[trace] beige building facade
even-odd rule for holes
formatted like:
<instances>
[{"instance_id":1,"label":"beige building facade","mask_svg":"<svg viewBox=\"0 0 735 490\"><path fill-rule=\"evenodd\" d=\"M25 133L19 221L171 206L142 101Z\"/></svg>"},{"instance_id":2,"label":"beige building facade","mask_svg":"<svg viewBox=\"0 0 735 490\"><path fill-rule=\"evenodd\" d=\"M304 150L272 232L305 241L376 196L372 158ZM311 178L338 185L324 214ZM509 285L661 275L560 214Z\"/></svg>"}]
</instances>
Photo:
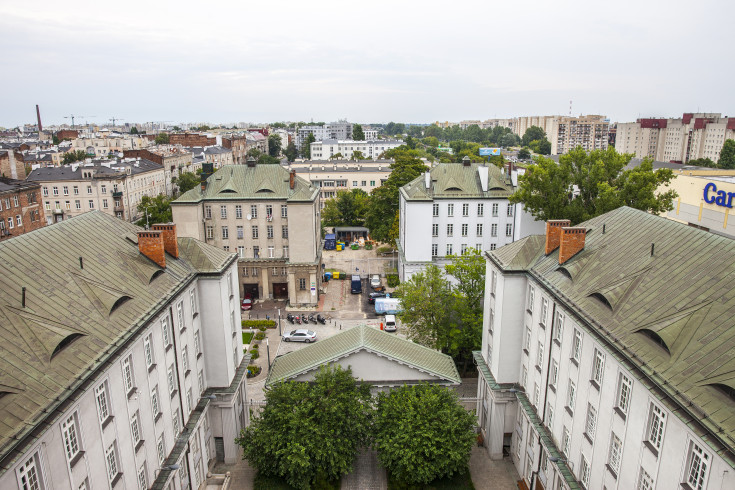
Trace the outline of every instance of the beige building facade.
<instances>
[{"instance_id":1,"label":"beige building facade","mask_svg":"<svg viewBox=\"0 0 735 490\"><path fill-rule=\"evenodd\" d=\"M72 150L82 150L86 151L88 155L94 154L95 157L101 157L106 156L110 153L118 153L127 150L142 149L152 145L151 141L141 136L133 135L112 135L108 136L103 136L88 138L79 138L72 140Z\"/></svg>"},{"instance_id":2,"label":"beige building facade","mask_svg":"<svg viewBox=\"0 0 735 490\"><path fill-rule=\"evenodd\" d=\"M326 161L312 161L291 164L290 168L295 171L297 175L309 181L316 187L321 188L320 199L320 207L324 207L326 200L336 197L337 191L350 191L354 189L359 189L369 194L387 180L391 172L390 161L384 160L375 162L341 162L337 163Z\"/></svg>"},{"instance_id":3,"label":"beige building facade","mask_svg":"<svg viewBox=\"0 0 735 490\"><path fill-rule=\"evenodd\" d=\"M321 224L319 200L319 188L279 165L258 165L252 162L247 165L235 165L223 167L210 175L210 169L205 167L202 185L185 193L172 204L173 219L181 235L195 238L238 255L239 288L241 297L288 299L292 305L313 305L318 302L321 271Z\"/></svg>"}]
</instances>

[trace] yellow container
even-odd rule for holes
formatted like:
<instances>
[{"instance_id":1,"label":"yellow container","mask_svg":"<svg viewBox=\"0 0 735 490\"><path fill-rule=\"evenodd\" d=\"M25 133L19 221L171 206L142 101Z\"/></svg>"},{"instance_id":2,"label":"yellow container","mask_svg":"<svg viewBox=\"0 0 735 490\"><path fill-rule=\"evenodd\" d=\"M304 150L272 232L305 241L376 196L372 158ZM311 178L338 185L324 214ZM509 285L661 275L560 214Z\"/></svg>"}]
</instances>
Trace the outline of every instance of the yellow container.
<instances>
[{"instance_id":1,"label":"yellow container","mask_svg":"<svg viewBox=\"0 0 735 490\"><path fill-rule=\"evenodd\" d=\"M339 272L336 271L334 272L332 277L335 279L339 279Z\"/></svg>"}]
</instances>

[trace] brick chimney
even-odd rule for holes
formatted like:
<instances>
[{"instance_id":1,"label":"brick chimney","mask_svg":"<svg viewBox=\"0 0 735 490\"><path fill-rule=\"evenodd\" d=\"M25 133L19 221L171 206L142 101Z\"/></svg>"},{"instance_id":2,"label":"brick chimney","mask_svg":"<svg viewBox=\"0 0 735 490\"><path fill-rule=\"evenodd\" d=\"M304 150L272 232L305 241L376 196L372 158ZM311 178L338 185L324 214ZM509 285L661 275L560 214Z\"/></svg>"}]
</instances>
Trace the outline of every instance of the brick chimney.
<instances>
[{"instance_id":1,"label":"brick chimney","mask_svg":"<svg viewBox=\"0 0 735 490\"><path fill-rule=\"evenodd\" d=\"M175 223L168 223L164 224L152 224L152 230L162 232L164 247L165 252L174 257L179 258L178 244L177 240L176 227Z\"/></svg>"},{"instance_id":2,"label":"brick chimney","mask_svg":"<svg viewBox=\"0 0 735 490\"><path fill-rule=\"evenodd\" d=\"M548 220L546 223L546 237L545 254L548 255L560 246L561 227L567 227L571 224L570 220Z\"/></svg>"},{"instance_id":3,"label":"brick chimney","mask_svg":"<svg viewBox=\"0 0 735 490\"><path fill-rule=\"evenodd\" d=\"M137 233L138 239L139 251L144 255L163 268L166 266L165 259L165 251L163 233L162 231L140 231Z\"/></svg>"},{"instance_id":4,"label":"brick chimney","mask_svg":"<svg viewBox=\"0 0 735 490\"><path fill-rule=\"evenodd\" d=\"M584 249L586 234L586 229L583 227L562 227L561 232L559 254L559 265L563 264L579 252Z\"/></svg>"},{"instance_id":5,"label":"brick chimney","mask_svg":"<svg viewBox=\"0 0 735 490\"><path fill-rule=\"evenodd\" d=\"M296 174L295 170L291 170L290 172L289 183L290 189L292 189L293 190L295 186L295 174Z\"/></svg>"}]
</instances>

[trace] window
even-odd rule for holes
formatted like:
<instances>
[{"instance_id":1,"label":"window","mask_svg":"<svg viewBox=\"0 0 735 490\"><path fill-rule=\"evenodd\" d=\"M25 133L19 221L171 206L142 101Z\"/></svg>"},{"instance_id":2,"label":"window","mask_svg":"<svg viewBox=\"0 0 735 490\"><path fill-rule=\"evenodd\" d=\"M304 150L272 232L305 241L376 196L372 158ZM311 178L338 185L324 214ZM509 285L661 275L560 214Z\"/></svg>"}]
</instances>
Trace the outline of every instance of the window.
<instances>
[{"instance_id":1,"label":"window","mask_svg":"<svg viewBox=\"0 0 735 490\"><path fill-rule=\"evenodd\" d=\"M525 387L527 384L527 369L525 365L524 365L522 369L521 385L525 388Z\"/></svg>"},{"instance_id":2,"label":"window","mask_svg":"<svg viewBox=\"0 0 735 490\"><path fill-rule=\"evenodd\" d=\"M561 311L557 311L557 313L553 327L554 331L553 336L554 334L553 340L561 344L564 321L564 315ZM581 332L580 334L580 340L581 338ZM576 333L575 336L576 339Z\"/></svg>"},{"instance_id":3,"label":"window","mask_svg":"<svg viewBox=\"0 0 735 490\"><path fill-rule=\"evenodd\" d=\"M14 222L12 217L9 217L8 220L8 227L9 229L13 229L14 227Z\"/></svg>"},{"instance_id":4,"label":"window","mask_svg":"<svg viewBox=\"0 0 735 490\"><path fill-rule=\"evenodd\" d=\"M570 434L569 429L565 426L564 425L563 429L561 449L565 456L569 456Z\"/></svg>"},{"instance_id":5,"label":"window","mask_svg":"<svg viewBox=\"0 0 735 490\"><path fill-rule=\"evenodd\" d=\"M106 194L106 185L101 185L101 192L102 194Z\"/></svg>"},{"instance_id":6,"label":"window","mask_svg":"<svg viewBox=\"0 0 735 490\"><path fill-rule=\"evenodd\" d=\"M439 216L439 205L438 203L434 203L433 206L433 216L435 217ZM44 188L45 190L45 194L43 195L48 195L47 192L48 191Z\"/></svg>"},{"instance_id":7,"label":"window","mask_svg":"<svg viewBox=\"0 0 735 490\"><path fill-rule=\"evenodd\" d=\"M257 205L252 205L250 206L250 210L251 218L253 219L257 218L258 213L257 212Z\"/></svg>"},{"instance_id":8,"label":"window","mask_svg":"<svg viewBox=\"0 0 735 490\"><path fill-rule=\"evenodd\" d=\"M270 239L274 238L274 230L272 225L267 225L267 238Z\"/></svg>"},{"instance_id":9,"label":"window","mask_svg":"<svg viewBox=\"0 0 735 490\"><path fill-rule=\"evenodd\" d=\"M529 312L533 312L535 296L535 290L533 286L529 285L528 292L528 301L527 308Z\"/></svg>"},{"instance_id":10,"label":"window","mask_svg":"<svg viewBox=\"0 0 735 490\"><path fill-rule=\"evenodd\" d=\"M646 472L644 468L640 467L640 471L637 486L637 490L653 490L654 487L652 477Z\"/></svg>"},{"instance_id":11,"label":"window","mask_svg":"<svg viewBox=\"0 0 735 490\"><path fill-rule=\"evenodd\" d=\"M357 187L358 185L358 181L352 181L352 185L353 187Z\"/></svg>"},{"instance_id":12,"label":"window","mask_svg":"<svg viewBox=\"0 0 735 490\"><path fill-rule=\"evenodd\" d=\"M134 383L132 367L132 355L129 355L122 361L123 380L126 393L130 393L130 392L134 387Z\"/></svg>"},{"instance_id":13,"label":"window","mask_svg":"<svg viewBox=\"0 0 735 490\"><path fill-rule=\"evenodd\" d=\"M454 214L454 204L451 204L451 203L447 205L447 216L452 217Z\"/></svg>"},{"instance_id":14,"label":"window","mask_svg":"<svg viewBox=\"0 0 735 490\"><path fill-rule=\"evenodd\" d=\"M240 205L235 205L235 213L236 219L241 219L242 217L242 206Z\"/></svg>"},{"instance_id":15,"label":"window","mask_svg":"<svg viewBox=\"0 0 735 490\"><path fill-rule=\"evenodd\" d=\"M205 205L205 219L211 219L212 217L212 213L211 206L209 205Z\"/></svg>"},{"instance_id":16,"label":"window","mask_svg":"<svg viewBox=\"0 0 735 490\"><path fill-rule=\"evenodd\" d=\"M588 408L585 427L585 434L593 441L596 428L597 416L597 412L594 406L588 403Z\"/></svg>"},{"instance_id":17,"label":"window","mask_svg":"<svg viewBox=\"0 0 735 490\"><path fill-rule=\"evenodd\" d=\"M569 382L567 396L567 406L573 413L574 407L576 396L576 386L574 382L570 380Z\"/></svg>"},{"instance_id":18,"label":"window","mask_svg":"<svg viewBox=\"0 0 735 490\"><path fill-rule=\"evenodd\" d=\"M260 258L259 257L259 253L260 247L258 246L254 246L253 249L253 257L256 259Z\"/></svg>"},{"instance_id":19,"label":"window","mask_svg":"<svg viewBox=\"0 0 735 490\"><path fill-rule=\"evenodd\" d=\"M68 461L71 462L80 450L78 432L77 416L75 411L63 422L61 428L64 442L64 446Z\"/></svg>"},{"instance_id":20,"label":"window","mask_svg":"<svg viewBox=\"0 0 735 490\"><path fill-rule=\"evenodd\" d=\"M88 204L89 209L94 209L94 201L89 199Z\"/></svg>"},{"instance_id":21,"label":"window","mask_svg":"<svg viewBox=\"0 0 735 490\"><path fill-rule=\"evenodd\" d=\"M592 374L592 380L596 383L598 387L602 385L603 376L604 370L605 357L603 353L599 350L595 348L595 354L593 367Z\"/></svg>"},{"instance_id":22,"label":"window","mask_svg":"<svg viewBox=\"0 0 735 490\"><path fill-rule=\"evenodd\" d=\"M524 344L524 351L527 355L530 351L531 335L531 331L527 326L526 329L526 334Z\"/></svg>"},{"instance_id":23,"label":"window","mask_svg":"<svg viewBox=\"0 0 735 490\"><path fill-rule=\"evenodd\" d=\"M153 356L151 342L152 344L152 334L149 334L144 340L144 354L146 365L149 369L153 364Z\"/></svg>"},{"instance_id":24,"label":"window","mask_svg":"<svg viewBox=\"0 0 735 490\"><path fill-rule=\"evenodd\" d=\"M135 448L141 440L141 436L139 416L139 412L137 410L133 415L130 420L131 427L132 439Z\"/></svg>"},{"instance_id":25,"label":"window","mask_svg":"<svg viewBox=\"0 0 735 490\"><path fill-rule=\"evenodd\" d=\"M222 220L227 218L227 208L225 205L221 205L220 208L220 212Z\"/></svg>"},{"instance_id":26,"label":"window","mask_svg":"<svg viewBox=\"0 0 735 490\"><path fill-rule=\"evenodd\" d=\"M159 397L157 384L151 391L151 403L153 416L156 417L160 412Z\"/></svg>"},{"instance_id":27,"label":"window","mask_svg":"<svg viewBox=\"0 0 735 490\"><path fill-rule=\"evenodd\" d=\"M169 392L170 396L173 396L176 392L176 374L174 370L174 366L172 363L167 370L167 377Z\"/></svg>"},{"instance_id":28,"label":"window","mask_svg":"<svg viewBox=\"0 0 735 490\"><path fill-rule=\"evenodd\" d=\"M626 376L622 373L620 373L619 378L617 394L617 403L616 407L623 413L621 414L627 414L629 406L632 389L632 381Z\"/></svg>"},{"instance_id":29,"label":"window","mask_svg":"<svg viewBox=\"0 0 735 490\"><path fill-rule=\"evenodd\" d=\"M75 200L75 209L77 210L81 210L81 201L79 200Z\"/></svg>"},{"instance_id":30,"label":"window","mask_svg":"<svg viewBox=\"0 0 735 490\"><path fill-rule=\"evenodd\" d=\"M432 224L432 236L437 238L438 234L439 225L435 223L436 224Z\"/></svg>"},{"instance_id":31,"label":"window","mask_svg":"<svg viewBox=\"0 0 735 490\"><path fill-rule=\"evenodd\" d=\"M616 477L619 471L622 451L622 442L615 433L611 433L611 439L608 460L608 464L610 469L612 470Z\"/></svg>"},{"instance_id":32,"label":"window","mask_svg":"<svg viewBox=\"0 0 735 490\"><path fill-rule=\"evenodd\" d=\"M228 227L226 226L222 226L221 230L223 239L227 239L229 238L229 234Z\"/></svg>"},{"instance_id":33,"label":"window","mask_svg":"<svg viewBox=\"0 0 735 490\"><path fill-rule=\"evenodd\" d=\"M58 188L57 186L53 186L53 190L52 192L54 196L58 196L59 194Z\"/></svg>"},{"instance_id":34,"label":"window","mask_svg":"<svg viewBox=\"0 0 735 490\"><path fill-rule=\"evenodd\" d=\"M112 482L118 474L117 465L117 457L115 443L113 442L106 451L105 456L108 478Z\"/></svg>"},{"instance_id":35,"label":"window","mask_svg":"<svg viewBox=\"0 0 735 490\"><path fill-rule=\"evenodd\" d=\"M551 429L553 429L553 421L554 413L553 408L550 402L547 403L547 408L546 412L547 416L547 426Z\"/></svg>"},{"instance_id":36,"label":"window","mask_svg":"<svg viewBox=\"0 0 735 490\"><path fill-rule=\"evenodd\" d=\"M536 361L536 366L540 369L543 363L544 351L544 346L542 342L538 342L537 356Z\"/></svg>"},{"instance_id":37,"label":"window","mask_svg":"<svg viewBox=\"0 0 735 490\"><path fill-rule=\"evenodd\" d=\"M301 290L305 290L306 288L306 279L302 278L300 278L299 281L299 289Z\"/></svg>"},{"instance_id":38,"label":"window","mask_svg":"<svg viewBox=\"0 0 735 490\"><path fill-rule=\"evenodd\" d=\"M21 215L16 215L16 223L18 227L21 227L22 225L22 220Z\"/></svg>"},{"instance_id":39,"label":"window","mask_svg":"<svg viewBox=\"0 0 735 490\"><path fill-rule=\"evenodd\" d=\"M497 217L498 215L499 204L497 203L493 203L492 206L492 215L493 217Z\"/></svg>"},{"instance_id":40,"label":"window","mask_svg":"<svg viewBox=\"0 0 735 490\"><path fill-rule=\"evenodd\" d=\"M283 258L289 258L289 246L283 246ZM287 274L282 274L285 275Z\"/></svg>"},{"instance_id":41,"label":"window","mask_svg":"<svg viewBox=\"0 0 735 490\"><path fill-rule=\"evenodd\" d=\"M468 234L468 223L467 225L466 223L461 225L461 236L466 237Z\"/></svg>"},{"instance_id":42,"label":"window","mask_svg":"<svg viewBox=\"0 0 735 490\"><path fill-rule=\"evenodd\" d=\"M158 437L157 442L157 451L159 463L159 465L162 464L165 459L166 453L165 449L165 445L163 437L163 433Z\"/></svg>"},{"instance_id":43,"label":"window","mask_svg":"<svg viewBox=\"0 0 735 490\"><path fill-rule=\"evenodd\" d=\"M506 225L506 237L511 237L513 233L513 224L509 223L507 224Z\"/></svg>"},{"instance_id":44,"label":"window","mask_svg":"<svg viewBox=\"0 0 735 490\"><path fill-rule=\"evenodd\" d=\"M68 196L69 194L69 190L68 186L63 186L63 195Z\"/></svg>"},{"instance_id":45,"label":"window","mask_svg":"<svg viewBox=\"0 0 735 490\"><path fill-rule=\"evenodd\" d=\"M144 463L139 469L138 472L138 479L139 485L141 490L147 490L148 487L147 484L145 465Z\"/></svg>"},{"instance_id":46,"label":"window","mask_svg":"<svg viewBox=\"0 0 735 490\"><path fill-rule=\"evenodd\" d=\"M572 343L572 358L579 363L579 361L582 356L582 332L575 328L574 331L574 340Z\"/></svg>"},{"instance_id":47,"label":"window","mask_svg":"<svg viewBox=\"0 0 735 490\"><path fill-rule=\"evenodd\" d=\"M373 187L375 186L375 182L377 181L371 180L370 182L370 186L374 186Z\"/></svg>"},{"instance_id":48,"label":"window","mask_svg":"<svg viewBox=\"0 0 735 490\"><path fill-rule=\"evenodd\" d=\"M188 350L188 346L184 346L181 351L182 359L182 366L185 373L189 371L189 361Z\"/></svg>"},{"instance_id":49,"label":"window","mask_svg":"<svg viewBox=\"0 0 735 490\"><path fill-rule=\"evenodd\" d=\"M665 425L666 413L659 407L651 402L649 413L649 418L647 434L648 436L648 443L658 452L661 448Z\"/></svg>"},{"instance_id":50,"label":"window","mask_svg":"<svg viewBox=\"0 0 735 490\"><path fill-rule=\"evenodd\" d=\"M194 332L194 346L195 354L198 358L198 355L202 353L201 349L200 340L200 334L198 330Z\"/></svg>"},{"instance_id":51,"label":"window","mask_svg":"<svg viewBox=\"0 0 735 490\"><path fill-rule=\"evenodd\" d=\"M272 205L266 205L266 216L269 220L272 219L272 214L273 216L272 209ZM346 186L346 182L345 185L343 186Z\"/></svg>"},{"instance_id":52,"label":"window","mask_svg":"<svg viewBox=\"0 0 735 490\"><path fill-rule=\"evenodd\" d=\"M582 454L581 458L580 469L580 478L581 482L585 487L589 487L590 473L590 467L588 462L586 458Z\"/></svg>"},{"instance_id":53,"label":"window","mask_svg":"<svg viewBox=\"0 0 735 490\"><path fill-rule=\"evenodd\" d=\"M540 391L539 387L537 383L534 383L534 406L538 408L539 405Z\"/></svg>"},{"instance_id":54,"label":"window","mask_svg":"<svg viewBox=\"0 0 735 490\"><path fill-rule=\"evenodd\" d=\"M170 332L168 326L168 317L166 316L161 319L161 321L162 335L164 347L168 347L171 343L170 338Z\"/></svg>"},{"instance_id":55,"label":"window","mask_svg":"<svg viewBox=\"0 0 735 490\"><path fill-rule=\"evenodd\" d=\"M449 237L453 236L453 224L447 224L447 236Z\"/></svg>"},{"instance_id":56,"label":"window","mask_svg":"<svg viewBox=\"0 0 735 490\"><path fill-rule=\"evenodd\" d=\"M49 194L48 189L47 187L43 187L42 192L43 196L48 196Z\"/></svg>"},{"instance_id":57,"label":"window","mask_svg":"<svg viewBox=\"0 0 735 490\"><path fill-rule=\"evenodd\" d=\"M452 244L447 244L446 249L446 255L448 256L453 254L453 248Z\"/></svg>"},{"instance_id":58,"label":"window","mask_svg":"<svg viewBox=\"0 0 735 490\"><path fill-rule=\"evenodd\" d=\"M286 218L288 216L287 211L287 205L281 205L281 216L282 218Z\"/></svg>"},{"instance_id":59,"label":"window","mask_svg":"<svg viewBox=\"0 0 735 490\"><path fill-rule=\"evenodd\" d=\"M469 205L468 203L464 203L462 206L462 216L465 217L469 216Z\"/></svg>"},{"instance_id":60,"label":"window","mask_svg":"<svg viewBox=\"0 0 735 490\"><path fill-rule=\"evenodd\" d=\"M432 257L438 256L438 244L432 244Z\"/></svg>"},{"instance_id":61,"label":"window","mask_svg":"<svg viewBox=\"0 0 735 490\"><path fill-rule=\"evenodd\" d=\"M103 199L102 201L103 205L103 209L108 209L108 201L107 199Z\"/></svg>"},{"instance_id":62,"label":"window","mask_svg":"<svg viewBox=\"0 0 735 490\"><path fill-rule=\"evenodd\" d=\"M542 327L545 327L548 310L548 300L544 298L542 298L542 308L541 312L540 323Z\"/></svg>"},{"instance_id":63,"label":"window","mask_svg":"<svg viewBox=\"0 0 735 490\"><path fill-rule=\"evenodd\" d=\"M513 206L510 204L508 204L507 211L507 217L512 217L513 215Z\"/></svg>"},{"instance_id":64,"label":"window","mask_svg":"<svg viewBox=\"0 0 735 490\"><path fill-rule=\"evenodd\" d=\"M552 360L551 366L550 379L549 383L553 389L556 385L558 380L558 373L559 369L558 364L556 360Z\"/></svg>"},{"instance_id":65,"label":"window","mask_svg":"<svg viewBox=\"0 0 735 490\"><path fill-rule=\"evenodd\" d=\"M282 228L282 238L287 239L289 238L288 227L289 226L283 225Z\"/></svg>"},{"instance_id":66,"label":"window","mask_svg":"<svg viewBox=\"0 0 735 490\"><path fill-rule=\"evenodd\" d=\"M213 239L214 235L214 230L213 226L209 225L207 225L206 228L206 239Z\"/></svg>"},{"instance_id":67,"label":"window","mask_svg":"<svg viewBox=\"0 0 735 490\"><path fill-rule=\"evenodd\" d=\"M179 436L180 430L179 409L177 408L176 407L172 413L172 419L174 434L177 438L178 434Z\"/></svg>"},{"instance_id":68,"label":"window","mask_svg":"<svg viewBox=\"0 0 735 490\"><path fill-rule=\"evenodd\" d=\"M34 453L18 470L22 490L42 490L41 475L38 469L39 464L38 461L38 455Z\"/></svg>"},{"instance_id":69,"label":"window","mask_svg":"<svg viewBox=\"0 0 735 490\"><path fill-rule=\"evenodd\" d=\"M101 384L95 389L95 395L97 403L99 418L100 422L105 422L110 415L109 410L109 399L107 393L107 380Z\"/></svg>"},{"instance_id":70,"label":"window","mask_svg":"<svg viewBox=\"0 0 735 490\"><path fill-rule=\"evenodd\" d=\"M252 238L255 239L256 239L259 237L258 226L256 225L251 227Z\"/></svg>"},{"instance_id":71,"label":"window","mask_svg":"<svg viewBox=\"0 0 735 490\"><path fill-rule=\"evenodd\" d=\"M482 223L478 223L476 226L476 236L478 237L482 237L483 235L483 225Z\"/></svg>"},{"instance_id":72,"label":"window","mask_svg":"<svg viewBox=\"0 0 735 490\"><path fill-rule=\"evenodd\" d=\"M494 269L492 272L491 289L491 293L494 295L496 293L497 283L497 273Z\"/></svg>"},{"instance_id":73,"label":"window","mask_svg":"<svg viewBox=\"0 0 735 490\"><path fill-rule=\"evenodd\" d=\"M497 237L497 224L493 223L492 225L491 223L491 236L493 237Z\"/></svg>"},{"instance_id":74,"label":"window","mask_svg":"<svg viewBox=\"0 0 735 490\"><path fill-rule=\"evenodd\" d=\"M187 405L187 411L189 411L189 413L192 409L192 393L191 388L188 388L187 391L186 395Z\"/></svg>"},{"instance_id":75,"label":"window","mask_svg":"<svg viewBox=\"0 0 735 490\"><path fill-rule=\"evenodd\" d=\"M198 380L199 392L200 394L204 391L205 387L204 383L203 370L199 370L197 378Z\"/></svg>"},{"instance_id":76,"label":"window","mask_svg":"<svg viewBox=\"0 0 735 490\"><path fill-rule=\"evenodd\" d=\"M482 203L478 203L477 206L477 216L480 217L484 216L484 204Z\"/></svg>"}]
</instances>

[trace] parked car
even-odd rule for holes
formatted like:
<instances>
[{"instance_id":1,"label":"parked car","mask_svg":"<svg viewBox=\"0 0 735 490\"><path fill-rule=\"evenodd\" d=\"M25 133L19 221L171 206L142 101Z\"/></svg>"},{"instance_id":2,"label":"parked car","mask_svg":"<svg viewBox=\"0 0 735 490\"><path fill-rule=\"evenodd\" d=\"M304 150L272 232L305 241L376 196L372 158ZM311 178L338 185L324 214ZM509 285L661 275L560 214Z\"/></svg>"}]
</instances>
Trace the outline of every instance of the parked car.
<instances>
[{"instance_id":1,"label":"parked car","mask_svg":"<svg viewBox=\"0 0 735 490\"><path fill-rule=\"evenodd\" d=\"M385 318L385 322L384 331L389 332L395 332L397 329L397 324L395 315L386 315Z\"/></svg>"},{"instance_id":2,"label":"parked car","mask_svg":"<svg viewBox=\"0 0 735 490\"><path fill-rule=\"evenodd\" d=\"M371 279L370 284L373 289L378 287L382 284L381 283L380 275L376 274L371 276Z\"/></svg>"},{"instance_id":3,"label":"parked car","mask_svg":"<svg viewBox=\"0 0 735 490\"><path fill-rule=\"evenodd\" d=\"M292 341L299 341L309 343L316 341L317 337L315 332L305 329L299 329L291 331L291 332L283 335L283 340L287 342Z\"/></svg>"},{"instance_id":4,"label":"parked car","mask_svg":"<svg viewBox=\"0 0 735 490\"><path fill-rule=\"evenodd\" d=\"M385 298L386 294L382 292L371 292L368 297L368 303L370 304L374 304L376 299L379 298Z\"/></svg>"},{"instance_id":5,"label":"parked car","mask_svg":"<svg viewBox=\"0 0 735 490\"><path fill-rule=\"evenodd\" d=\"M247 296L242 300L241 307L242 311L247 311L252 309L253 301L252 303L252 298L248 296Z\"/></svg>"}]
</instances>

